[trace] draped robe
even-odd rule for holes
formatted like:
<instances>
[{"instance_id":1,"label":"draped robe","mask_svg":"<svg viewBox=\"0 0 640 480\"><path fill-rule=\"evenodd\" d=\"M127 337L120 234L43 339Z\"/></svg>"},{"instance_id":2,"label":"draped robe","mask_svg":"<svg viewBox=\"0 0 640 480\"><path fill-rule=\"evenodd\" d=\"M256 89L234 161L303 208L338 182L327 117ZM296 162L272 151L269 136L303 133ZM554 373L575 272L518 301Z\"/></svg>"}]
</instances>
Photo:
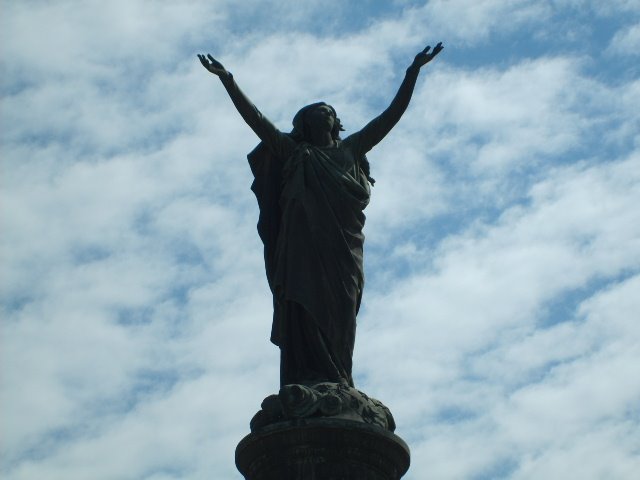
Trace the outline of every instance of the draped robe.
<instances>
[{"instance_id":1,"label":"draped robe","mask_svg":"<svg viewBox=\"0 0 640 480\"><path fill-rule=\"evenodd\" d=\"M221 79L238 111L262 141L248 157L254 179L252 186L260 209L258 231L263 242L267 277L273 296L274 310L271 339L281 350L281 385L296 383L309 384L327 381L353 385L352 360L357 316L364 286L363 256L365 209L369 201L370 185L362 167L364 155L387 134L399 119L409 103L418 72L410 68L396 96L388 109L362 129L329 147L318 147L293 135L280 132L241 92L231 74Z\"/></svg>"},{"instance_id":2,"label":"draped robe","mask_svg":"<svg viewBox=\"0 0 640 480\"><path fill-rule=\"evenodd\" d=\"M265 260L268 280L274 297L274 313L271 340L282 349L281 374L283 384L328 381L352 384L351 362L355 337L356 317L360 304L364 284L363 253L365 215L363 211L369 201L370 190L367 179L360 167L357 136L353 136L330 148L320 148L305 142L298 143L284 160L258 151L248 156L255 178L252 188L257 197L261 212L258 229L265 246ZM276 140L288 142L288 138Z\"/></svg>"}]
</instances>

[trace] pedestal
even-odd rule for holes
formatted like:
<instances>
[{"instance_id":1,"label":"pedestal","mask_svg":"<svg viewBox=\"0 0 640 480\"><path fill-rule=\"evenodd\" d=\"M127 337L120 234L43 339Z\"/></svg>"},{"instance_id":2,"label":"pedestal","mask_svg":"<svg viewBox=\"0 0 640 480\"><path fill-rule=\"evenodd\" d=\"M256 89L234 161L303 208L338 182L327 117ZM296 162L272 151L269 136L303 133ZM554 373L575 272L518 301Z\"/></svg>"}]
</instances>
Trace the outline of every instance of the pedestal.
<instances>
[{"instance_id":1,"label":"pedestal","mask_svg":"<svg viewBox=\"0 0 640 480\"><path fill-rule=\"evenodd\" d=\"M267 426L241 440L236 449L236 466L247 480L399 480L409 468L410 458L408 447L404 441L393 433L377 426L350 420L325 418L308 418L284 422Z\"/></svg>"}]
</instances>

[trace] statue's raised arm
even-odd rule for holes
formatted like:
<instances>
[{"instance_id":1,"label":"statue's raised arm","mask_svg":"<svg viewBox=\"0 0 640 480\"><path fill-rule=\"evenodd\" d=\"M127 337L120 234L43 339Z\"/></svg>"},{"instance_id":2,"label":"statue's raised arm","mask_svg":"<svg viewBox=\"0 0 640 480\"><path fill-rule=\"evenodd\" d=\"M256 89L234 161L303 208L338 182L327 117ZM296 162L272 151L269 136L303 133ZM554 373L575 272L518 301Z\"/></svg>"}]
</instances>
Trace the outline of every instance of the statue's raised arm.
<instances>
[{"instance_id":1,"label":"statue's raised arm","mask_svg":"<svg viewBox=\"0 0 640 480\"><path fill-rule=\"evenodd\" d=\"M377 117L371 121L361 130L352 136L357 138L360 145L360 150L363 154L369 151L385 137L398 122L406 110L410 102L420 69L422 67L431 61L442 51L443 47L441 41L432 49L428 46L416 55L411 65L407 68L405 77L396 95L387 109Z\"/></svg>"},{"instance_id":2,"label":"statue's raised arm","mask_svg":"<svg viewBox=\"0 0 640 480\"><path fill-rule=\"evenodd\" d=\"M226 70L224 66L210 55L198 54L198 57L203 66L211 73L219 77L236 108L244 120L256 134L273 152L282 157L286 157L290 153L290 149L294 146L292 141L275 127L257 108L246 96L239 88L230 72Z\"/></svg>"}]
</instances>

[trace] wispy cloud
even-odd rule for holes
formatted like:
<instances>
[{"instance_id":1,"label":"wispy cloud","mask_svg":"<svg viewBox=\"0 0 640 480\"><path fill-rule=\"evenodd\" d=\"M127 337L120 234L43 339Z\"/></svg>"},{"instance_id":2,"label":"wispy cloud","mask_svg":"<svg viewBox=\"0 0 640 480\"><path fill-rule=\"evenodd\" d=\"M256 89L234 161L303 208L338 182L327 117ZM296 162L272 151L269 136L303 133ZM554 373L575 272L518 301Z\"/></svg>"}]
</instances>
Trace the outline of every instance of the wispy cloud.
<instances>
[{"instance_id":1,"label":"wispy cloud","mask_svg":"<svg viewBox=\"0 0 640 480\"><path fill-rule=\"evenodd\" d=\"M613 53L618 54L636 56L640 55L638 47L640 44L640 23L639 23L620 30L615 34L610 43L609 48Z\"/></svg>"}]
</instances>

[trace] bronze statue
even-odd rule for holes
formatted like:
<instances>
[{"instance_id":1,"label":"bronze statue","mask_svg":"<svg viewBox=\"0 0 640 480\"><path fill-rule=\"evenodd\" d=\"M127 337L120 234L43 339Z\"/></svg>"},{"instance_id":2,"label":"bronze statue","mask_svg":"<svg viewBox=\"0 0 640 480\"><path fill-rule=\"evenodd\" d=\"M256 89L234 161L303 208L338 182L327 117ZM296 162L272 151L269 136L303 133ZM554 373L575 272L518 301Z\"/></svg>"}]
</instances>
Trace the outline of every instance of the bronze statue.
<instances>
[{"instance_id":1,"label":"bronze statue","mask_svg":"<svg viewBox=\"0 0 640 480\"><path fill-rule=\"evenodd\" d=\"M353 387L352 360L357 316L364 286L363 261L363 242L364 210L369 201L372 179L366 153L382 140L397 123L409 104L420 69L429 62L444 48L440 42L431 52L428 46L417 55L408 69L399 90L388 108L359 131L341 139L339 134L343 129L333 107L322 102L305 106L294 117L291 133L282 133L258 110L239 88L230 72L211 56L198 55L203 67L219 77L241 116L262 141L248 156L254 179L252 187L260 208L258 231L263 242L267 279L273 295L274 312L271 339L281 350L281 385L316 385L326 381Z\"/></svg>"}]
</instances>

